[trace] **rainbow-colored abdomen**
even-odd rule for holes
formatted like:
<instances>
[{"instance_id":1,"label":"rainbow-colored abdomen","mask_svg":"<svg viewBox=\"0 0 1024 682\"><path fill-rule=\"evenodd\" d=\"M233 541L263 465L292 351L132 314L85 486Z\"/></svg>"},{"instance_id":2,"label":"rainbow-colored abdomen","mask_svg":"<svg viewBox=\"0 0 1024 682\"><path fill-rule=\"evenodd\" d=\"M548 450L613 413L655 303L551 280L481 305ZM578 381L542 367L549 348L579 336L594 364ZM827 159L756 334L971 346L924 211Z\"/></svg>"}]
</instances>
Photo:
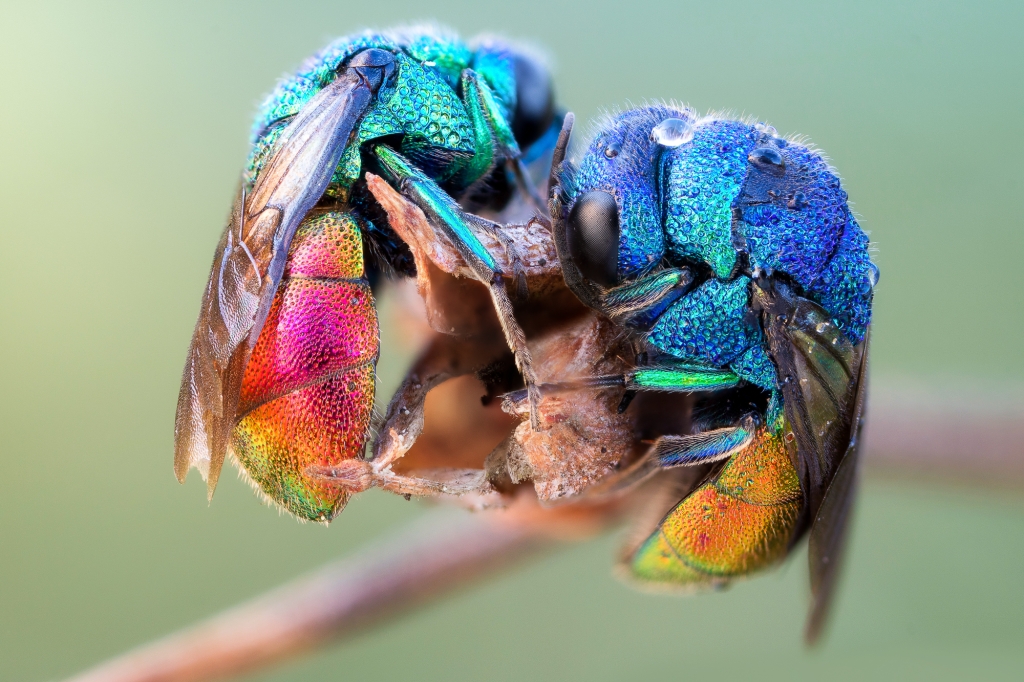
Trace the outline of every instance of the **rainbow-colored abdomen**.
<instances>
[{"instance_id":1,"label":"rainbow-colored abdomen","mask_svg":"<svg viewBox=\"0 0 1024 682\"><path fill-rule=\"evenodd\" d=\"M367 440L375 393L375 367L379 350L379 328L371 289L365 277L360 219L350 213L333 212L306 217L291 243L286 269L265 324L251 354L241 387L239 419L231 438L232 450L253 482L267 496L301 518L328 522L344 508L350 494L338 485L308 476L305 472L310 465L335 465L343 460L360 457Z\"/></svg>"},{"instance_id":2,"label":"rainbow-colored abdomen","mask_svg":"<svg viewBox=\"0 0 1024 682\"><path fill-rule=\"evenodd\" d=\"M789 458L782 435L790 430L784 424L777 434L761 426L752 444L729 459L717 478L702 485L671 510L656 530L637 550L630 561L632 576L642 581L698 586L720 584L733 577L744 575L768 566L784 557L790 545L803 504L798 476Z\"/></svg>"}]
</instances>

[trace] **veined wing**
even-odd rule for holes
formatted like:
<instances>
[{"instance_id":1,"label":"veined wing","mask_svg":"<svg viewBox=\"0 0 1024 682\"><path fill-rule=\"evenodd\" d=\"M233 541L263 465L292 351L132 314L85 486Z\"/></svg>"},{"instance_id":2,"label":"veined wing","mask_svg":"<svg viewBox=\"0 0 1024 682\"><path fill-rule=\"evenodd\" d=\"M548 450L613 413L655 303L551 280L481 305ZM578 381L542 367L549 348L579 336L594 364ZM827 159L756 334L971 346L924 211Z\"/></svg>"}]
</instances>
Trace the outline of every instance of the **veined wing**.
<instances>
[{"instance_id":1,"label":"veined wing","mask_svg":"<svg viewBox=\"0 0 1024 682\"><path fill-rule=\"evenodd\" d=\"M235 421L240 386L251 349L261 331L283 273L291 240L304 216L317 203L324 192L359 120L369 107L379 87L394 71L394 56L385 50L371 49L357 54L330 85L321 90L293 119L280 138L247 197L240 189L229 221L216 252L182 378L175 423L175 474L181 482L193 465L206 477L210 496L214 490L227 450L229 438Z\"/></svg>"},{"instance_id":2,"label":"veined wing","mask_svg":"<svg viewBox=\"0 0 1024 682\"><path fill-rule=\"evenodd\" d=\"M854 494L860 430L866 393L866 364L867 338L856 346L840 330L826 311L811 301L796 295L782 282L756 282L754 290L755 301L766 313L765 324L771 353L778 366L786 416L792 431L790 454L799 474L805 502L805 525L810 524L810 569L813 600L806 633L808 641L816 640L824 623L837 576Z\"/></svg>"},{"instance_id":3,"label":"veined wing","mask_svg":"<svg viewBox=\"0 0 1024 682\"><path fill-rule=\"evenodd\" d=\"M847 540L849 523L856 491L862 426L867 390L867 365L868 339L867 334L862 344L859 375L852 419L851 439L846 452L838 466L810 528L808 551L812 599L805 630L805 640L809 643L814 643L820 635L827 618L841 566Z\"/></svg>"}]
</instances>

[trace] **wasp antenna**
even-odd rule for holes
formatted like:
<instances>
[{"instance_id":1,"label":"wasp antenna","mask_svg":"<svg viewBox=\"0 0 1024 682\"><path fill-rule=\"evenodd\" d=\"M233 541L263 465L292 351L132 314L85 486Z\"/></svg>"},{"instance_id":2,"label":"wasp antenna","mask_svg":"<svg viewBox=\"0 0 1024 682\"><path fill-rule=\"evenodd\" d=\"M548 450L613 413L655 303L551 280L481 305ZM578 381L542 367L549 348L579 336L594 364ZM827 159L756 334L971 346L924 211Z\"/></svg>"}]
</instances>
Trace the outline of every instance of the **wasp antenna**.
<instances>
[{"instance_id":1,"label":"wasp antenna","mask_svg":"<svg viewBox=\"0 0 1024 682\"><path fill-rule=\"evenodd\" d=\"M571 112L567 112L553 152L551 169L550 186L552 191L560 184L559 179L560 170L564 161L569 140L574 123L574 114Z\"/></svg>"}]
</instances>

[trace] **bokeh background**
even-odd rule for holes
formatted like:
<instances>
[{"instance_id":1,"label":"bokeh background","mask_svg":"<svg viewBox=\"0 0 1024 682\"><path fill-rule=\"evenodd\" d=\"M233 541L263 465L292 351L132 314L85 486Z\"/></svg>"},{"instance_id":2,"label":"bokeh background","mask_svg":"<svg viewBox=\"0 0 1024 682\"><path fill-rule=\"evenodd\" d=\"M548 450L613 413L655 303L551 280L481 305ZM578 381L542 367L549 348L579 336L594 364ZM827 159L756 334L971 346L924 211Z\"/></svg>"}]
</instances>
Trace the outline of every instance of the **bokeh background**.
<instances>
[{"instance_id":1,"label":"bokeh background","mask_svg":"<svg viewBox=\"0 0 1024 682\"><path fill-rule=\"evenodd\" d=\"M171 473L172 421L181 367L213 252L246 151L250 115L277 78L338 34L433 18L463 32L496 31L540 44L551 54L561 100L585 121L606 106L657 97L681 99L697 107L756 115L784 132L804 132L831 155L875 244L881 273L873 338L874 379L880 387L913 383L954 401L967 385L1020 401L1024 372L1021 349L1024 164L1024 4L1017 2L641 2L468 1L63 3L0 2L0 635L0 680L54 680L235 603L354 549L423 511L424 506L373 493L360 497L330 529L297 523L260 504L243 483L226 474L211 506L196 473L181 487ZM849 564L830 637L811 653L799 641L807 594L804 558L722 593L682 599L638 595L609 576L616 538L613 534L560 552L380 630L251 678L267 682L328 679L513 680L741 677L748 679L1019 678L1024 664L1024 494L1021 488L918 479L868 469ZM389 395L408 358L408 351L386 337L380 392Z\"/></svg>"}]
</instances>

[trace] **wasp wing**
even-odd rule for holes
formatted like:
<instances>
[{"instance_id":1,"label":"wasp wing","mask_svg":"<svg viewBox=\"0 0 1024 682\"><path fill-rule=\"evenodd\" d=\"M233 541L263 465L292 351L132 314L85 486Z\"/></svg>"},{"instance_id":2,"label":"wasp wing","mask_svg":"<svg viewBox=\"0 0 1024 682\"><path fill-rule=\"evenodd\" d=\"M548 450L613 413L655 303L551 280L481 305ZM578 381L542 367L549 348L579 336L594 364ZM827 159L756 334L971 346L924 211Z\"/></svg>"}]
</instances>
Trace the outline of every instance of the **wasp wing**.
<instances>
[{"instance_id":1,"label":"wasp wing","mask_svg":"<svg viewBox=\"0 0 1024 682\"><path fill-rule=\"evenodd\" d=\"M866 359L867 339L854 346L824 309L808 299L796 295L780 282L769 282L766 286L756 285L755 298L767 314L766 328L770 349L778 367L786 417L794 438L790 453L800 477L805 503L804 529L810 524L810 564L812 603L806 634L809 643L818 636L824 623L836 579L852 504L858 455L858 440L866 391Z\"/></svg>"},{"instance_id":2,"label":"wasp wing","mask_svg":"<svg viewBox=\"0 0 1024 682\"><path fill-rule=\"evenodd\" d=\"M867 334L862 344L859 373L853 411L850 442L846 452L838 466L812 522L809 535L808 553L812 599L805 630L805 640L812 645L818 638L826 621L840 570L847 539L850 518L857 485L857 471L867 390L867 361L868 339Z\"/></svg>"},{"instance_id":3,"label":"wasp wing","mask_svg":"<svg viewBox=\"0 0 1024 682\"><path fill-rule=\"evenodd\" d=\"M182 482L190 466L196 466L206 479L210 496L215 488L235 420L239 391L249 354L262 329L281 278L292 238L301 220L323 195L356 125L370 105L382 79L380 74L367 74L367 67L385 67L388 56L371 55L368 65L354 62L305 106L287 126L257 178L249 197L240 189L230 220L218 245L183 374L175 423L175 474Z\"/></svg>"}]
</instances>

